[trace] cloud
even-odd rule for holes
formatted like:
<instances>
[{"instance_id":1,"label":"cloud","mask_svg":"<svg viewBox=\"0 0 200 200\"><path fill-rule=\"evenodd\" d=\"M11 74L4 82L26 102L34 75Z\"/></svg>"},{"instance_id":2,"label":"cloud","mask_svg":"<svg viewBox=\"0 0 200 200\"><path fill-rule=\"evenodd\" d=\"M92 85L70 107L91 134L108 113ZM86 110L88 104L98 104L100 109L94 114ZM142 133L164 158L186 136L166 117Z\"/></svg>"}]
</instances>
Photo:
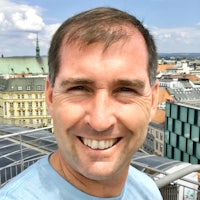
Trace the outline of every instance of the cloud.
<instances>
[{"instance_id":1,"label":"cloud","mask_svg":"<svg viewBox=\"0 0 200 200\"><path fill-rule=\"evenodd\" d=\"M36 10L32 8L28 8L27 6L23 6L20 11L21 12L16 12L11 15L13 23L16 27L17 28L21 30L38 31L40 31L44 26L44 25L43 21L41 17L37 15Z\"/></svg>"},{"instance_id":2,"label":"cloud","mask_svg":"<svg viewBox=\"0 0 200 200\"><path fill-rule=\"evenodd\" d=\"M0 0L0 55L4 53L4 56L14 56L35 55L36 33L38 33L39 38L39 42L41 55L47 55L48 50L51 38L54 33L60 24L46 24L43 18L43 9L38 6L31 6L27 4L23 3L16 3L12 0ZM195 26L191 27L163 28L148 26L155 39L159 52L200 52L200 29L199 31L200 21Z\"/></svg>"},{"instance_id":3,"label":"cloud","mask_svg":"<svg viewBox=\"0 0 200 200\"><path fill-rule=\"evenodd\" d=\"M160 52L200 52L200 31L198 26L194 27L184 27L170 28L166 29L164 28L152 27L150 28L151 32L155 39L157 44L158 50Z\"/></svg>"},{"instance_id":4,"label":"cloud","mask_svg":"<svg viewBox=\"0 0 200 200\"><path fill-rule=\"evenodd\" d=\"M37 6L32 6L24 4L16 3L11 0L0 0L0 31L1 35L0 42L0 54L4 54L6 56L16 56L31 55L35 55L36 32L37 34L38 32L40 41L41 54L46 55L50 40L53 34L59 25L60 24L51 24L49 25L44 23L42 16L42 9Z\"/></svg>"}]
</instances>

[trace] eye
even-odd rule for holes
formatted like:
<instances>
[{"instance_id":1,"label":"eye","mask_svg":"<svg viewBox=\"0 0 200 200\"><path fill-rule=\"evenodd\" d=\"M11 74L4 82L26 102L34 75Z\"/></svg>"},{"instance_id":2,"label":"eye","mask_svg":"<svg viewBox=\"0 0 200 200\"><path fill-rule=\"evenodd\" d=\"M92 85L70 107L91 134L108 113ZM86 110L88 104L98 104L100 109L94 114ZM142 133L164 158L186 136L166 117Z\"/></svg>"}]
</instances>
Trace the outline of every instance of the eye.
<instances>
[{"instance_id":1,"label":"eye","mask_svg":"<svg viewBox=\"0 0 200 200\"><path fill-rule=\"evenodd\" d=\"M132 88L124 87L119 87L121 88L117 88L115 92L121 92L134 93L135 92Z\"/></svg>"},{"instance_id":2,"label":"eye","mask_svg":"<svg viewBox=\"0 0 200 200\"><path fill-rule=\"evenodd\" d=\"M74 86L68 89L68 91L83 91L87 90L85 86L79 86L81 85L77 86Z\"/></svg>"}]
</instances>

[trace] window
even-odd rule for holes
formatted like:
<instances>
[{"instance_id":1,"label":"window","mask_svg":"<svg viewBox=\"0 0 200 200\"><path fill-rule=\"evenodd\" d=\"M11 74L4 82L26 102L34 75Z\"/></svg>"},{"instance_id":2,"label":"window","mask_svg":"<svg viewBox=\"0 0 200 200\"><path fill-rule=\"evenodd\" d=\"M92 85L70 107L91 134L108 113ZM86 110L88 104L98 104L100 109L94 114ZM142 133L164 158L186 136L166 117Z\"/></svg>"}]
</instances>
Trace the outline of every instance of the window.
<instances>
[{"instance_id":1,"label":"window","mask_svg":"<svg viewBox=\"0 0 200 200\"><path fill-rule=\"evenodd\" d=\"M31 90L31 85L27 85L26 90L29 91Z\"/></svg>"},{"instance_id":2,"label":"window","mask_svg":"<svg viewBox=\"0 0 200 200\"><path fill-rule=\"evenodd\" d=\"M11 111L10 114L12 116L14 116L14 111Z\"/></svg>"},{"instance_id":3,"label":"window","mask_svg":"<svg viewBox=\"0 0 200 200\"><path fill-rule=\"evenodd\" d=\"M29 110L29 116L32 116L32 110Z\"/></svg>"},{"instance_id":4,"label":"window","mask_svg":"<svg viewBox=\"0 0 200 200\"><path fill-rule=\"evenodd\" d=\"M22 89L22 86L18 86L18 91L22 91L23 87Z\"/></svg>"},{"instance_id":5,"label":"window","mask_svg":"<svg viewBox=\"0 0 200 200\"><path fill-rule=\"evenodd\" d=\"M42 90L42 86L41 85L37 85L36 88L37 91L41 91Z\"/></svg>"}]
</instances>

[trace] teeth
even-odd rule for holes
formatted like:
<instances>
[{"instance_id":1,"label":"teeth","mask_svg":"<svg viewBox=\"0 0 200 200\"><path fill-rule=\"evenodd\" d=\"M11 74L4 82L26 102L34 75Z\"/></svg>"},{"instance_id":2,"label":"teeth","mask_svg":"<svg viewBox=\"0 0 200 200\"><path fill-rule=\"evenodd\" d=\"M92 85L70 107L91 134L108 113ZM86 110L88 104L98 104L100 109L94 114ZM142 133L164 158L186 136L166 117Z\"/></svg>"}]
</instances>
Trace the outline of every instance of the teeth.
<instances>
[{"instance_id":1,"label":"teeth","mask_svg":"<svg viewBox=\"0 0 200 200\"><path fill-rule=\"evenodd\" d=\"M85 138L81 138L84 144L88 146L93 149L101 149L101 150L109 148L113 146L117 141L117 139L107 140L103 140L97 141L99 140L93 140Z\"/></svg>"}]
</instances>

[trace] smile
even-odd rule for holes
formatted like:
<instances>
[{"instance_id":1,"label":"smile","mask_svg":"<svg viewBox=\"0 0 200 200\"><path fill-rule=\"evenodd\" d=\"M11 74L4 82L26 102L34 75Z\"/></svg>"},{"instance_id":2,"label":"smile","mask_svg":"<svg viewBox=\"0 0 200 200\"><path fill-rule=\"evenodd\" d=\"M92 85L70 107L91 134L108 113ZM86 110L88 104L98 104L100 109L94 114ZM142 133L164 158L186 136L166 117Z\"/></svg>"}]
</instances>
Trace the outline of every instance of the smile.
<instances>
[{"instance_id":1,"label":"smile","mask_svg":"<svg viewBox=\"0 0 200 200\"><path fill-rule=\"evenodd\" d=\"M118 138L107 140L94 140L85 138L81 138L82 143L87 146L93 149L98 150L98 149L101 150L107 149L113 146L117 143L119 139Z\"/></svg>"}]
</instances>

